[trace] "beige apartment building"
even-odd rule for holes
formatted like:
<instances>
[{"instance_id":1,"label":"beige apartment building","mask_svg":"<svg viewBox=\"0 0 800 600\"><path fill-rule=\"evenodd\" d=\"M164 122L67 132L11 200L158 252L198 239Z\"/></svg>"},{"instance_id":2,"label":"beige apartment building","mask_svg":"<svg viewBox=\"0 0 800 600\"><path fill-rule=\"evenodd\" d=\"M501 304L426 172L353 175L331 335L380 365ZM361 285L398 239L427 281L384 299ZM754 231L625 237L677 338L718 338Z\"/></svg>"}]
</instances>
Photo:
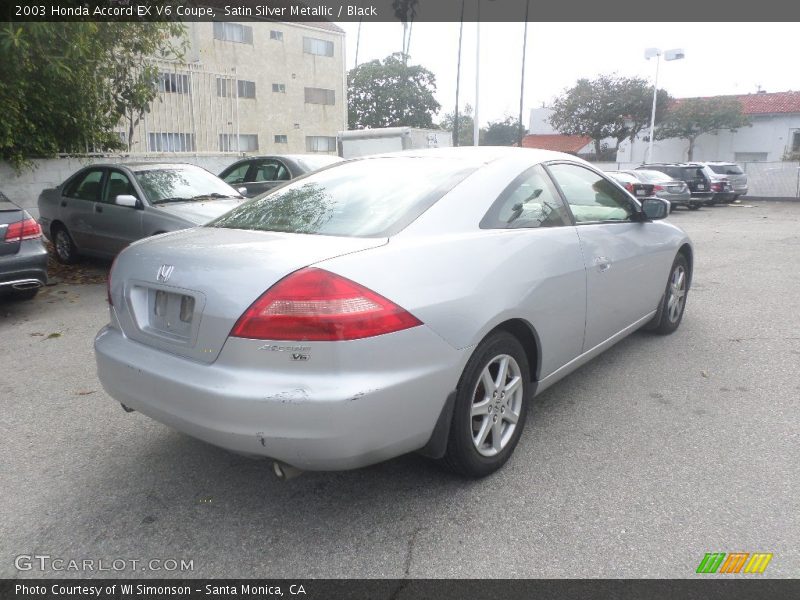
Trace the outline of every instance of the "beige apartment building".
<instances>
[{"instance_id":1,"label":"beige apartment building","mask_svg":"<svg viewBox=\"0 0 800 600\"><path fill-rule=\"evenodd\" d=\"M347 111L344 31L332 23L241 22L187 23L190 46L182 63L159 61L159 92L150 109L136 127L130 141L130 151L136 153L302 153L309 152L336 153L336 133L347 128Z\"/></svg>"}]
</instances>

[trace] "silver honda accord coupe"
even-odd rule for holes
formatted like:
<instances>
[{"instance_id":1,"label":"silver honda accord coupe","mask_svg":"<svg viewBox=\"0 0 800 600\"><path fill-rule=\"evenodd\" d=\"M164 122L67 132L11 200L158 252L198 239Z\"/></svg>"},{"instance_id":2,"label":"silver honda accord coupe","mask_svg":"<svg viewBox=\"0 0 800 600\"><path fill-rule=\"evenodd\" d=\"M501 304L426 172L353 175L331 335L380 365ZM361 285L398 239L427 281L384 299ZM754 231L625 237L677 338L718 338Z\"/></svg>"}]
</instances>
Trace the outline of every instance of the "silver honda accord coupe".
<instances>
[{"instance_id":1,"label":"silver honda accord coupe","mask_svg":"<svg viewBox=\"0 0 800 600\"><path fill-rule=\"evenodd\" d=\"M128 410L136 410L185 433L238 453L271 457L277 470L334 470L356 468L415 451L437 459L460 474L480 478L505 464L521 436L531 398L627 335L643 327L665 335L676 330L681 322L692 275L693 249L684 231L665 221L668 203L655 197L639 201L593 166L570 155L529 149L481 147L404 152L337 163L242 204L207 225L133 243L118 256L109 279L110 323L97 334L95 348L99 377L105 390Z\"/></svg>"}]
</instances>

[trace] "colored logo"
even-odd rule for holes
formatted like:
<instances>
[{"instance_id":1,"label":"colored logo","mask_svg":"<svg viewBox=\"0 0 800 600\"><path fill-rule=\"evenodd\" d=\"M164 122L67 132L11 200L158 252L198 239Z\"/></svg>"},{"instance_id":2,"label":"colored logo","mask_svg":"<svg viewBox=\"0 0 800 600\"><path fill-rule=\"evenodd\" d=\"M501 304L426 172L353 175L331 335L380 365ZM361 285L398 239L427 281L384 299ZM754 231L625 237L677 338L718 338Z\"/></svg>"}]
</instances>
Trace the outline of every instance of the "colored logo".
<instances>
[{"instance_id":1,"label":"colored logo","mask_svg":"<svg viewBox=\"0 0 800 600\"><path fill-rule=\"evenodd\" d=\"M719 573L724 574L749 573L756 574L764 573L773 556L773 553L727 553L719 552L717 553L706 553L697 568L696 573L709 574Z\"/></svg>"}]
</instances>

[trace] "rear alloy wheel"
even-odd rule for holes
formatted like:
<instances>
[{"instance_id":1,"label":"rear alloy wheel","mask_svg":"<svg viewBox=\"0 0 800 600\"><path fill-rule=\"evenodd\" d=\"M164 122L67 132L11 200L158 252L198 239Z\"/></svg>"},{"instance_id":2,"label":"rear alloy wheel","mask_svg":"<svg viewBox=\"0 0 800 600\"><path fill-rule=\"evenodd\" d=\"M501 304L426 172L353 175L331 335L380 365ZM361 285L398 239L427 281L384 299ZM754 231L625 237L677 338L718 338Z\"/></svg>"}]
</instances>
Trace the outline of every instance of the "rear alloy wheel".
<instances>
[{"instance_id":1,"label":"rear alloy wheel","mask_svg":"<svg viewBox=\"0 0 800 600\"><path fill-rule=\"evenodd\" d=\"M675 331L680 324L684 313L688 290L689 272L688 263L683 253L678 253L673 264L662 301L656 316L647 328L659 334L669 334Z\"/></svg>"},{"instance_id":2,"label":"rear alloy wheel","mask_svg":"<svg viewBox=\"0 0 800 600\"><path fill-rule=\"evenodd\" d=\"M458 386L447 450L443 460L447 467L460 474L470 477L484 477L502 467L514 451L523 430L527 411L527 400L530 384L529 368L525 352L518 340L508 332L498 331L488 337L479 345L465 368Z\"/></svg>"},{"instance_id":3,"label":"rear alloy wheel","mask_svg":"<svg viewBox=\"0 0 800 600\"><path fill-rule=\"evenodd\" d=\"M64 264L72 264L76 262L78 258L77 249L71 237L65 227L61 226L57 226L54 233L53 240L57 260Z\"/></svg>"}]
</instances>

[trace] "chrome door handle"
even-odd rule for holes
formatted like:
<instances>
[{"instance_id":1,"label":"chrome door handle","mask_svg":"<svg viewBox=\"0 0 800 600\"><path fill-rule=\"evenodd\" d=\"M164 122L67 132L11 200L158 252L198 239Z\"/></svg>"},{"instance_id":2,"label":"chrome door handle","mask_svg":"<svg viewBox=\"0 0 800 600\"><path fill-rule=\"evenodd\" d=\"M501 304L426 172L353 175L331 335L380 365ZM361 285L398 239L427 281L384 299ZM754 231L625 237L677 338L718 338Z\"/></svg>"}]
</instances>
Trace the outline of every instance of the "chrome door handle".
<instances>
[{"instance_id":1,"label":"chrome door handle","mask_svg":"<svg viewBox=\"0 0 800 600\"><path fill-rule=\"evenodd\" d=\"M606 257L602 256L594 257L594 264L599 272L604 272L611 268L611 261Z\"/></svg>"}]
</instances>

